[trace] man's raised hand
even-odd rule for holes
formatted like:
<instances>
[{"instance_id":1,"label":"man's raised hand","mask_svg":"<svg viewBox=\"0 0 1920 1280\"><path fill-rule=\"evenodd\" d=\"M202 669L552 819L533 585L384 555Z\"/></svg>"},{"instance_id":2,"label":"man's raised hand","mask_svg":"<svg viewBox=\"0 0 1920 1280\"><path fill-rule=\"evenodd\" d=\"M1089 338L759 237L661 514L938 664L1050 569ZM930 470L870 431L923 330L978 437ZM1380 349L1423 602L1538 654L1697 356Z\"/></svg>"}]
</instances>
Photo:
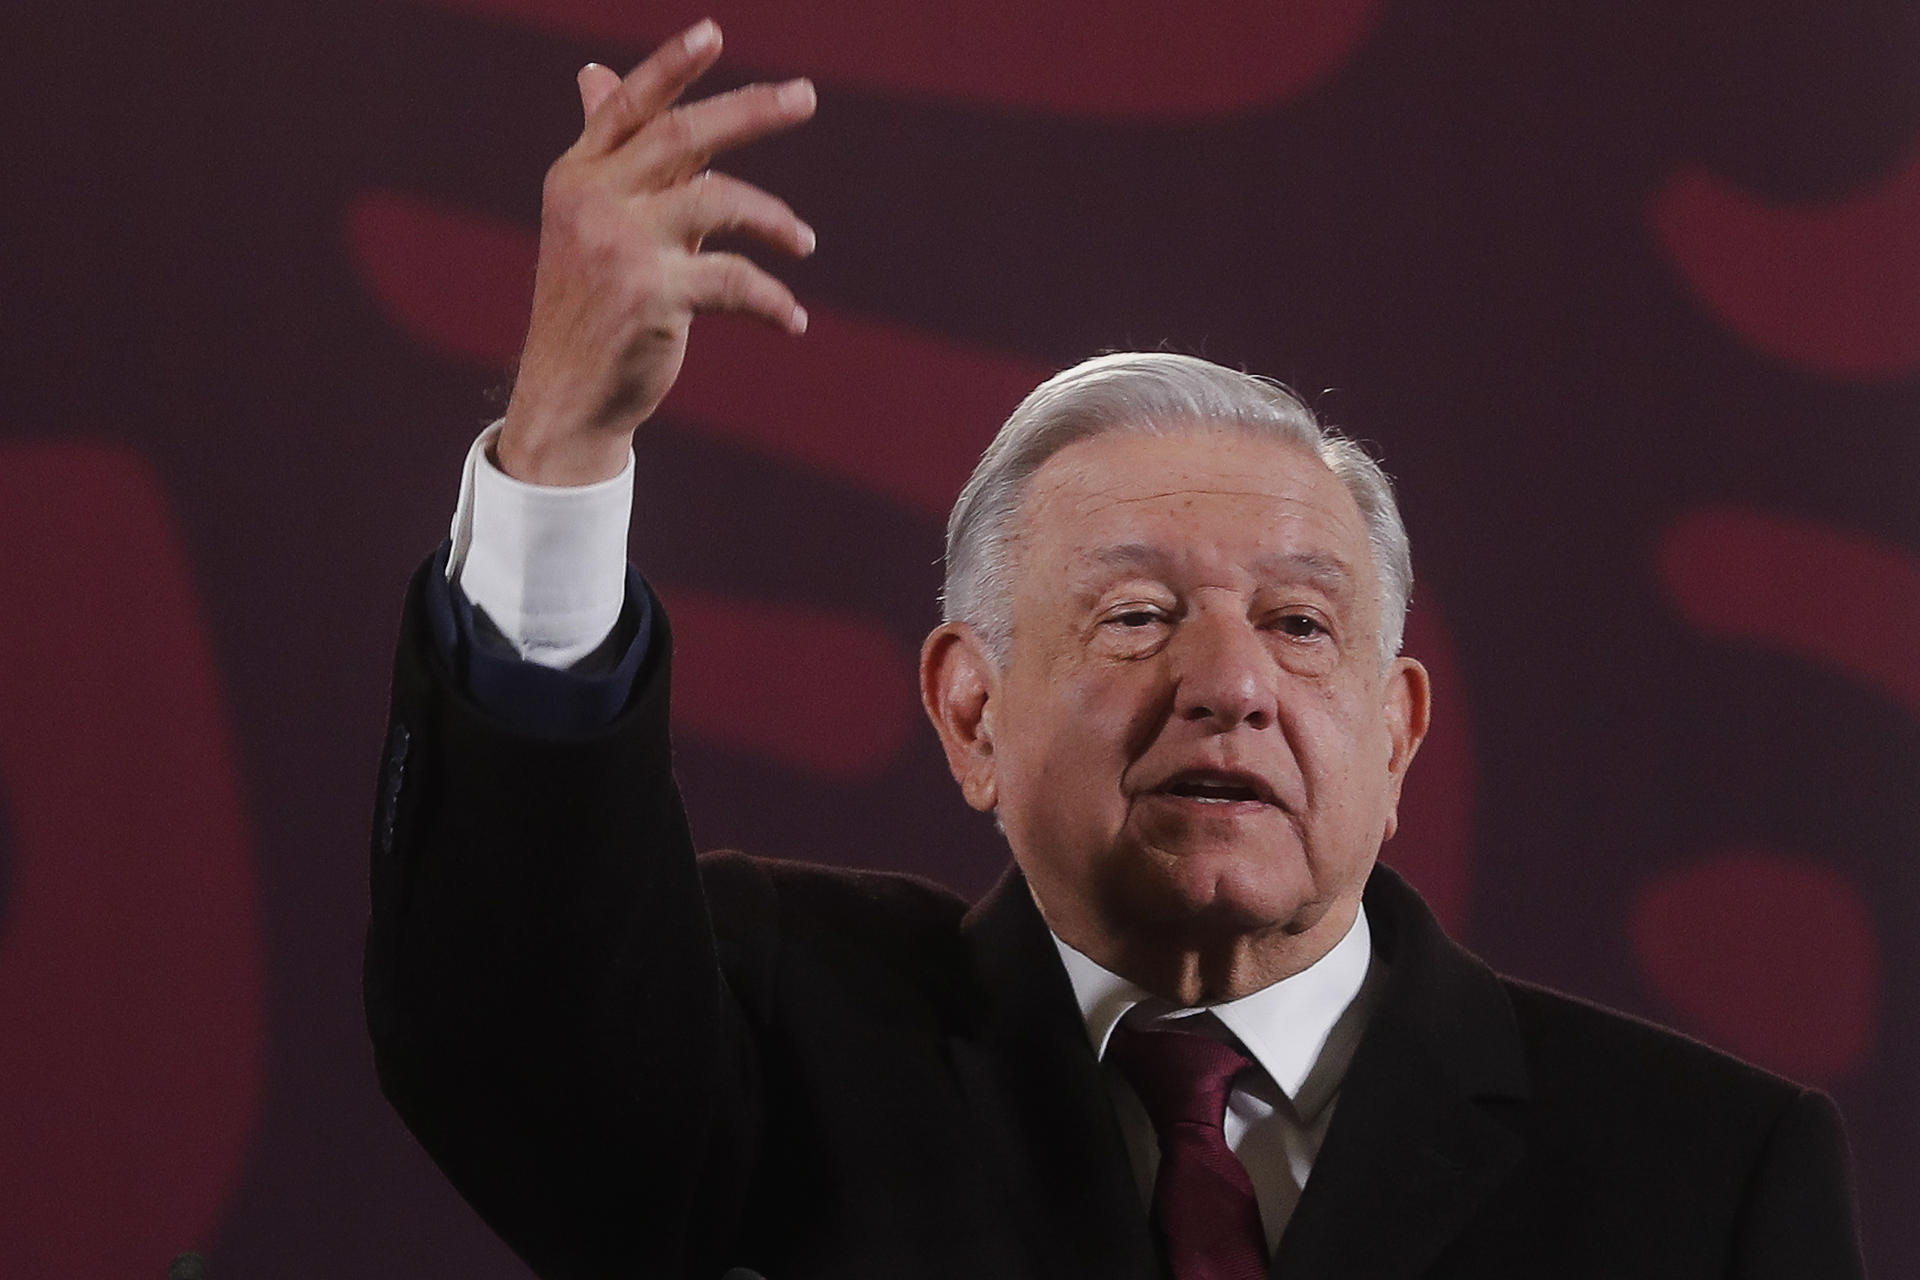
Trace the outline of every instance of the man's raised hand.
<instances>
[{"instance_id":1,"label":"man's raised hand","mask_svg":"<svg viewBox=\"0 0 1920 1280\"><path fill-rule=\"evenodd\" d=\"M677 107L677 100L718 57L721 36L712 21L703 21L659 48L624 79L593 63L577 77L586 122L580 137L549 169L544 185L541 238L530 326L497 449L497 462L508 474L531 483L577 485L612 477L623 468L633 433L665 397L681 367L692 316L708 310L751 314L797 335L806 328L806 315L786 286L742 255L703 250L707 236L739 231L800 257L812 252L815 234L784 202L747 183L706 169L713 155L803 122L813 114L816 95L806 80L754 85Z\"/></svg>"}]
</instances>

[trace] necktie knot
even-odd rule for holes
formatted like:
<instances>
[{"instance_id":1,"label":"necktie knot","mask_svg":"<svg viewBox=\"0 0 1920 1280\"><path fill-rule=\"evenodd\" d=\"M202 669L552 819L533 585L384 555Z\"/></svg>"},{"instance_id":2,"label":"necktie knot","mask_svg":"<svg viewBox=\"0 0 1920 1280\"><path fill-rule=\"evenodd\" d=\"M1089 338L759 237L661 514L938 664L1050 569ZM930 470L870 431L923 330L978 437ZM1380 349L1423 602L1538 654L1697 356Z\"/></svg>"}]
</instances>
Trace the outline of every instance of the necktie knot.
<instances>
[{"instance_id":1,"label":"necktie knot","mask_svg":"<svg viewBox=\"0 0 1920 1280\"><path fill-rule=\"evenodd\" d=\"M1115 1028L1108 1044L1109 1056L1139 1097L1157 1131L1164 1133L1171 1125L1185 1122L1220 1129L1234 1080L1255 1064L1233 1044L1200 1032L1161 1027L1143 1029L1122 1025Z\"/></svg>"}]
</instances>

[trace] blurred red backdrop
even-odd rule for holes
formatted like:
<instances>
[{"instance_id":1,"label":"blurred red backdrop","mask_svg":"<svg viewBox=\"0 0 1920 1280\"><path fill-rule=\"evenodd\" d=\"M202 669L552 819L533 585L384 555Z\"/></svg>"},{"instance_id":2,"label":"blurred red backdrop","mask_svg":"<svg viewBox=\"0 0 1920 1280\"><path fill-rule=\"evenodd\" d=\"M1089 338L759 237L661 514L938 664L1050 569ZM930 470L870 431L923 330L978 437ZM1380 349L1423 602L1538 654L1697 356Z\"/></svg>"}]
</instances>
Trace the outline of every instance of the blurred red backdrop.
<instances>
[{"instance_id":1,"label":"blurred red backdrop","mask_svg":"<svg viewBox=\"0 0 1920 1280\"><path fill-rule=\"evenodd\" d=\"M1005 410L1047 372L1099 348L1170 345L1287 379L1381 454L1401 484L1420 575L1409 647L1436 672L1437 721L1388 852L1463 939L1501 967L1642 1013L1835 1092L1850 1121L1875 1272L1920 1270L1920 879L1912 857L1920 816L1920 432L1920 29L1907 2L1634 0L1546 17L1518 0L1466 8L1368 0L1151 4L714 0L730 49L716 81L810 73L823 105L806 132L741 154L736 171L786 196L822 233L819 256L786 272L815 319L802 342L720 320L700 324L684 380L643 438L633 553L674 609L682 641L682 776L705 843L916 871L977 892L1005 860L991 829L961 807L913 706L913 651L933 615L943 512ZM586 59L625 64L703 9L579 0L28 4L5 27L4 394L0 447L0 1117L0 1250L35 1274L158 1275L177 1249L211 1251L220 1276L524 1276L437 1176L377 1097L357 1010L365 829L400 585L443 533L464 446L497 408L525 318L541 172L577 128L571 72ZM829 813L845 840L820 848L801 837Z\"/></svg>"}]
</instances>

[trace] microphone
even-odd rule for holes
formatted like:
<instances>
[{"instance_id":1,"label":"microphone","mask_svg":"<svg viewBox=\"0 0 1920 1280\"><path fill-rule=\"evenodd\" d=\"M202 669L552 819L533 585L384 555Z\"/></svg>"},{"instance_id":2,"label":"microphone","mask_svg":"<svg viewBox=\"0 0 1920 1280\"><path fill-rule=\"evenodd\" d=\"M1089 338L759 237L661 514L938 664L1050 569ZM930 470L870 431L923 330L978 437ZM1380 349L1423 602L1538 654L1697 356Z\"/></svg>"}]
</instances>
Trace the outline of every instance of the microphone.
<instances>
[{"instance_id":1,"label":"microphone","mask_svg":"<svg viewBox=\"0 0 1920 1280\"><path fill-rule=\"evenodd\" d=\"M170 1262L167 1274L167 1280L208 1280L204 1260L198 1253L189 1251L178 1255Z\"/></svg>"}]
</instances>

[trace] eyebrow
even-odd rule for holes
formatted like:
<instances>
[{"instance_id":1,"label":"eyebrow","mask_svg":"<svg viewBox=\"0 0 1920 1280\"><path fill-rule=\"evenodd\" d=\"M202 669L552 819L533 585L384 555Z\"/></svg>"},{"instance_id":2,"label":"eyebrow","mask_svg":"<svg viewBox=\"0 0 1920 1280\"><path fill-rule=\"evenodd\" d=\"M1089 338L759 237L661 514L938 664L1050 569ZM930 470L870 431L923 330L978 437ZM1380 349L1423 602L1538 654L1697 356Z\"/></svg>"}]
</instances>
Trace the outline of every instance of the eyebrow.
<instances>
[{"instance_id":1,"label":"eyebrow","mask_svg":"<svg viewBox=\"0 0 1920 1280\"><path fill-rule=\"evenodd\" d=\"M1349 588L1355 576L1350 566L1338 556L1318 551L1273 552L1256 560L1253 567L1263 581L1304 582L1333 594ZM1096 548L1091 555L1091 561L1104 567L1147 570L1163 574L1170 572L1173 558L1158 546L1144 543L1123 543Z\"/></svg>"}]
</instances>

